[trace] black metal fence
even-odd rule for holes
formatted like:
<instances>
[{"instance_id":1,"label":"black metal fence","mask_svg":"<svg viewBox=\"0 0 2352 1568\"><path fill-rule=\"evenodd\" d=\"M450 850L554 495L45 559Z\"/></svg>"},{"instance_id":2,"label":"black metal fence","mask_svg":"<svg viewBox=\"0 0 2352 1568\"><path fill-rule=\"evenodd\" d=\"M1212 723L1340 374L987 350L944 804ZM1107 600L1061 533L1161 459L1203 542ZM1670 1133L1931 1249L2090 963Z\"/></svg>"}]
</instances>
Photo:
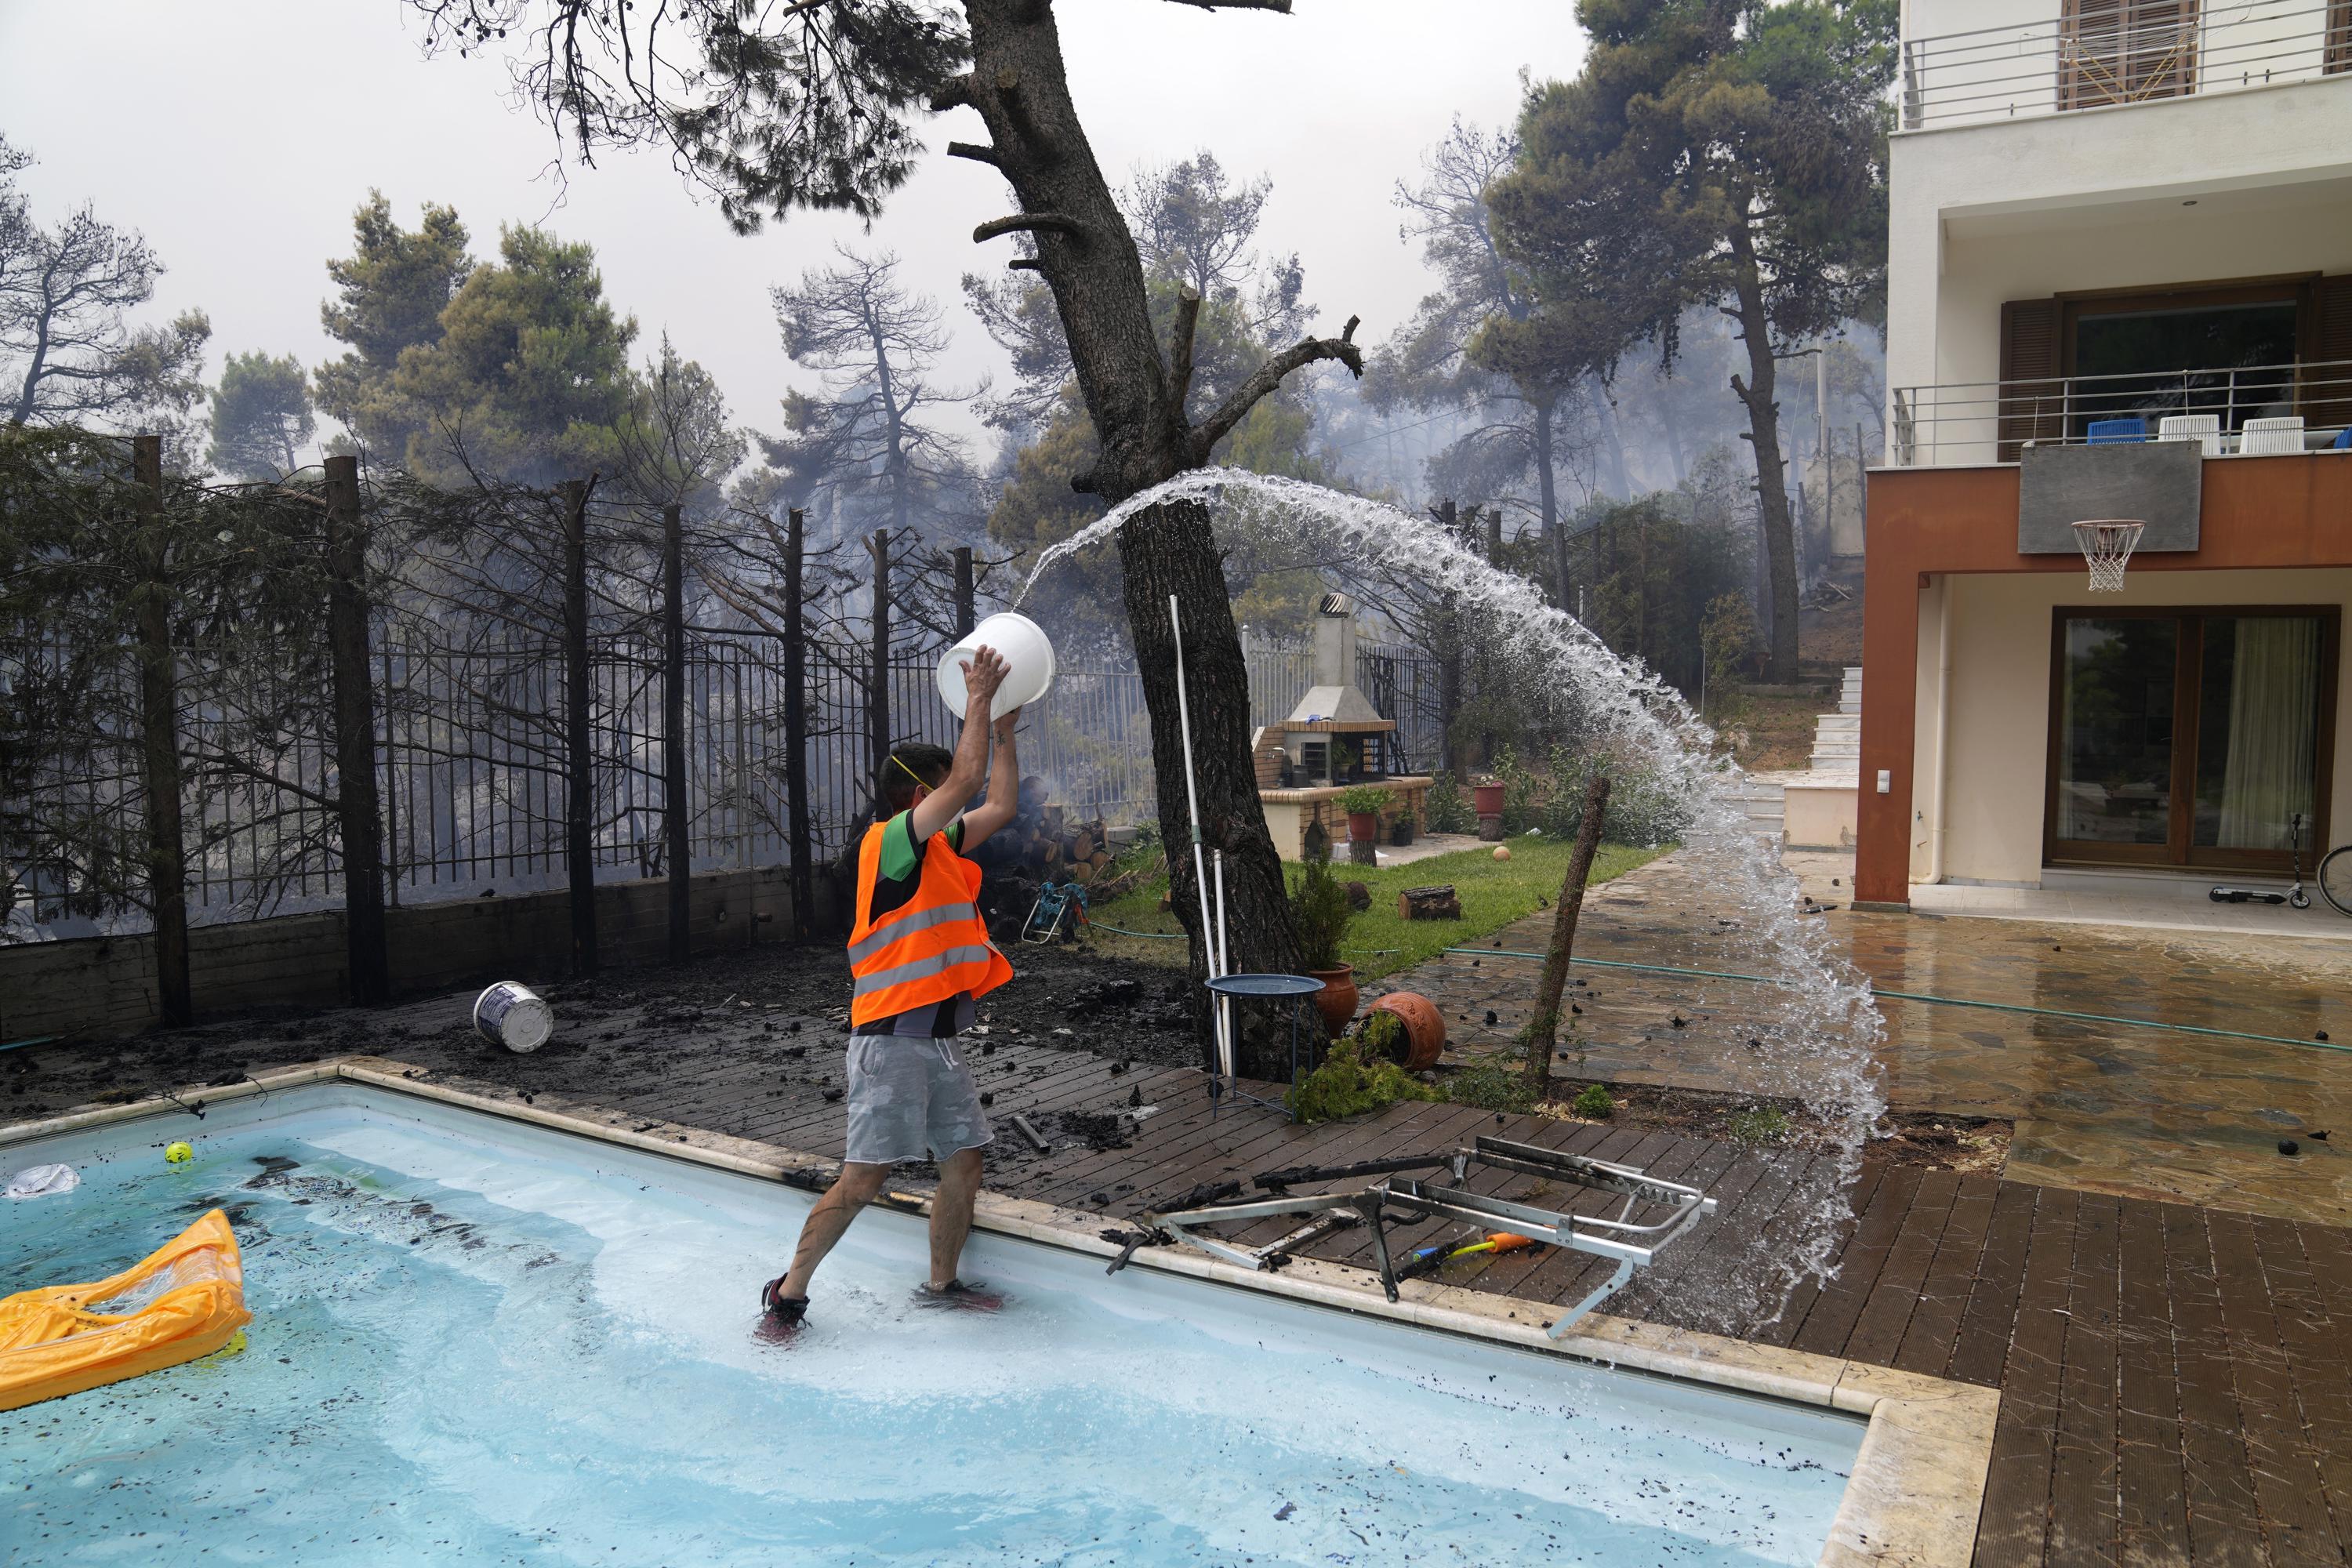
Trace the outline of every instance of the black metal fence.
<instances>
[{"instance_id":1,"label":"black metal fence","mask_svg":"<svg viewBox=\"0 0 2352 1568\"><path fill-rule=\"evenodd\" d=\"M562 658L551 640L518 632L453 647L407 621L386 622L376 634L380 766L388 898L396 904L563 887L567 792ZM202 923L341 904L333 747L323 708L239 688L197 647L183 654L182 689L197 694L184 721L191 918ZM772 638L698 632L687 643L685 713L692 868L698 872L788 862L783 659ZM7 845L26 902L17 918L68 930L138 928L137 907L91 889L126 879L89 874L95 859L135 857L141 801L134 736L101 732L47 761L24 817L48 826L45 840ZM1149 719L1138 672L1118 666L1066 666L1023 732L1023 769L1075 816L1139 824L1155 813ZM653 877L666 872L660 648L636 640L606 640L591 651L594 858L601 878ZM812 637L808 657L807 784L815 853L827 858L844 849L871 807L865 647ZM1358 683L1393 718L1410 765L1434 767L1441 725L1434 661L1412 649L1367 643L1359 653ZM890 740L953 743L958 721L936 692L938 646L897 652L889 664ZM1311 655L1261 641L1247 649L1254 717L1260 724L1286 715L1312 682ZM257 714L278 716L257 749Z\"/></svg>"}]
</instances>

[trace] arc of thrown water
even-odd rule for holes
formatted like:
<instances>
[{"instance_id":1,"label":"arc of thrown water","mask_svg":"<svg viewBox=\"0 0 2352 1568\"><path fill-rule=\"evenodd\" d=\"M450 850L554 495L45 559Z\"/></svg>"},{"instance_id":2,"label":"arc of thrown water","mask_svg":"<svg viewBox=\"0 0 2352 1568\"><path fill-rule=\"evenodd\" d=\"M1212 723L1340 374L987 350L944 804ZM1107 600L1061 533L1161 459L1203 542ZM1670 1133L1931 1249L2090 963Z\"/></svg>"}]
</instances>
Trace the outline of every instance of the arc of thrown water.
<instances>
[{"instance_id":1,"label":"arc of thrown water","mask_svg":"<svg viewBox=\"0 0 2352 1568\"><path fill-rule=\"evenodd\" d=\"M1858 1173L1862 1144L1885 1108L1876 1052L1885 1029L1864 977L1831 949L1825 928L1799 918L1797 881L1725 795L1739 773L1717 753L1715 734L1662 678L1612 650L1570 614L1545 603L1534 584L1498 570L1431 521L1383 503L1298 480L1229 468L1193 469L1129 499L1041 556L1013 602L1017 606L1056 563L1108 538L1126 521L1156 504L1244 495L1265 503L1274 518L1326 531L1353 560L1413 576L1486 613L1509 648L1553 676L1622 773L1630 763L1689 814L1683 846L1743 916L1730 934L1735 952L1777 973L1768 1019L1748 1042L1774 1090L1808 1105L1832 1137L1830 1150L1781 1152L1785 1195L1776 1210L1713 1245L1718 1258L1728 1241L1746 1279L1706 1279L1682 1269L1677 1303L1723 1327L1751 1328L1774 1321L1798 1284L1833 1276L1843 1195Z\"/></svg>"}]
</instances>

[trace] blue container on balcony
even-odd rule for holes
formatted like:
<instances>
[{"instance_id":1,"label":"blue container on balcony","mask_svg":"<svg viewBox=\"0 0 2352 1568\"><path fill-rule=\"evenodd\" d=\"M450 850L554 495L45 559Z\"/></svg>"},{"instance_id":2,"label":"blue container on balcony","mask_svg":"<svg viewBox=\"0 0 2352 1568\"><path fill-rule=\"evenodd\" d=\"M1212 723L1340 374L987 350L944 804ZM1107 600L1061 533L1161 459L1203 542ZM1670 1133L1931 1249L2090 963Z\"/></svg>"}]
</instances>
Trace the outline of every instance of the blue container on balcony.
<instances>
[{"instance_id":1,"label":"blue container on balcony","mask_svg":"<svg viewBox=\"0 0 2352 1568\"><path fill-rule=\"evenodd\" d=\"M2087 426L2086 444L2112 444L2143 442L2147 438L2147 425L2139 416L2093 421Z\"/></svg>"}]
</instances>

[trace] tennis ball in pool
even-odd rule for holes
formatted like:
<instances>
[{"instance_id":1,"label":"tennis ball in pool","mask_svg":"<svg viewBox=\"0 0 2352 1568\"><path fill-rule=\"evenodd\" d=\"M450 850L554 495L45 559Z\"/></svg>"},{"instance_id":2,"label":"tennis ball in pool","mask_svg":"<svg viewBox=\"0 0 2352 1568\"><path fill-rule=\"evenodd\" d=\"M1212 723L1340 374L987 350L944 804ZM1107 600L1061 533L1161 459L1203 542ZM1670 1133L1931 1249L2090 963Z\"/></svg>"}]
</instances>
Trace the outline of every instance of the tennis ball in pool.
<instances>
[{"instance_id":1,"label":"tennis ball in pool","mask_svg":"<svg viewBox=\"0 0 2352 1568\"><path fill-rule=\"evenodd\" d=\"M1512 857L1512 853L1509 847L1506 846L1497 846L1493 851L1493 858L1497 861L1508 861Z\"/></svg>"},{"instance_id":2,"label":"tennis ball in pool","mask_svg":"<svg viewBox=\"0 0 2352 1568\"><path fill-rule=\"evenodd\" d=\"M194 1153L192 1146L185 1142L173 1142L168 1145L165 1151L165 1158L168 1163L177 1164L193 1161Z\"/></svg>"}]
</instances>

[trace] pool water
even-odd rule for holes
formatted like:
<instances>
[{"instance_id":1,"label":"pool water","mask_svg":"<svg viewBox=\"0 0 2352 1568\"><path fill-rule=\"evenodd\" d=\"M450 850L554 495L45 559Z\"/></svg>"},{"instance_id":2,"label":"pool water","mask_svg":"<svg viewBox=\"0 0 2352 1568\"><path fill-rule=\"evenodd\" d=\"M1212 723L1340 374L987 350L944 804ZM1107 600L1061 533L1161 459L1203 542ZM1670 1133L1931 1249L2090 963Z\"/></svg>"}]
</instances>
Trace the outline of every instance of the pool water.
<instances>
[{"instance_id":1,"label":"pool water","mask_svg":"<svg viewBox=\"0 0 2352 1568\"><path fill-rule=\"evenodd\" d=\"M863 1217L818 1278L810 1325L782 1346L754 1334L759 1284L780 1269L810 1199L793 1190L394 1095L325 1087L6 1150L0 1164L68 1161L84 1178L74 1194L0 1206L0 1290L104 1276L154 1247L210 1205L226 1207L245 1249L248 1349L0 1416L0 1556L13 1563L474 1563L646 1564L1801 1563L1818 1558L1862 1436L1859 1421L1375 1322L1138 1268L1106 1279L1099 1260L976 1235L965 1268L1009 1294L1000 1315L922 1311L907 1296L925 1269L921 1221L877 1210ZM161 1150L173 1137L194 1142L194 1162L168 1167Z\"/></svg>"}]
</instances>

